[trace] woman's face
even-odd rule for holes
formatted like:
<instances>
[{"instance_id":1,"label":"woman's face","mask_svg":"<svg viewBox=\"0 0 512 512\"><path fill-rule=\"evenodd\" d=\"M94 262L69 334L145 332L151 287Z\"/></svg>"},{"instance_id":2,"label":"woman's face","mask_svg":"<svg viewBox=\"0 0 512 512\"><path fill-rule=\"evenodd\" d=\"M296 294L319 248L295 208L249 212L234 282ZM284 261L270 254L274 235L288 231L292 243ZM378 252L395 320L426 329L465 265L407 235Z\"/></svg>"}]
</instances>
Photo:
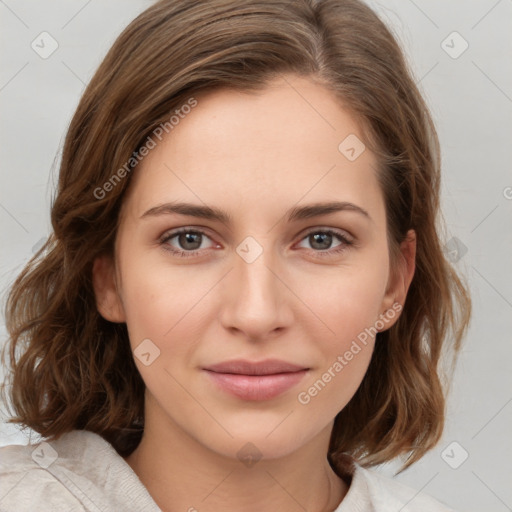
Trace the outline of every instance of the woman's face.
<instances>
[{"instance_id":1,"label":"woman's face","mask_svg":"<svg viewBox=\"0 0 512 512\"><path fill-rule=\"evenodd\" d=\"M132 172L133 182L124 200L116 243L115 277L118 289L109 285L108 262L97 260L94 272L99 311L111 321L126 322L136 364L147 387L146 400L148 416L171 428L180 430L215 452L234 458L245 443L252 443L263 457L273 458L289 454L317 436L329 433L336 415L352 397L365 375L373 349L375 329L385 330L395 322L406 290L390 274L384 201L376 176L377 162L369 149L364 149L360 127L327 90L306 79L290 76L270 83L258 96L225 90L196 95L197 103ZM272 359L294 366L254 364ZM243 359L249 366L228 364Z\"/></svg>"}]
</instances>

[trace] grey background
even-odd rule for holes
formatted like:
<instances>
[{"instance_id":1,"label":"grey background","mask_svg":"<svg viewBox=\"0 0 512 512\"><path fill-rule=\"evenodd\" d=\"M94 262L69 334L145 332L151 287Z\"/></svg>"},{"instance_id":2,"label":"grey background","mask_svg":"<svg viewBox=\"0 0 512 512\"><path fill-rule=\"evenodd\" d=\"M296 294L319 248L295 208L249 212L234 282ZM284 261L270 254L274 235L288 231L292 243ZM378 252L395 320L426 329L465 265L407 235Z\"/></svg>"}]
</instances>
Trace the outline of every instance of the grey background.
<instances>
[{"instance_id":1,"label":"grey background","mask_svg":"<svg viewBox=\"0 0 512 512\"><path fill-rule=\"evenodd\" d=\"M440 136L443 155L443 203L449 251L470 284L474 305L474 316L457 369L449 401L447 426L440 444L412 468L395 478L439 499L461 511L512 511L512 376L510 371L512 314L511 232L512 208L512 80L511 0L483 0L471 2L460 0L368 0L396 33L408 55L412 69L431 109ZM74 1L0 0L0 33L2 52L0 75L0 160L1 164L0 213L1 246L0 283L3 307L7 287L49 232L49 212L51 193L65 132L85 86L117 35L136 15L151 4L148 0ZM58 43L58 49L44 60L30 46L46 30ZM0 421L0 445L28 442L28 435L4 423L4 412ZM378 470L391 475L397 464L387 464ZM7 334L1 318L0 341L3 345ZM469 47L459 56L466 40Z\"/></svg>"}]
</instances>

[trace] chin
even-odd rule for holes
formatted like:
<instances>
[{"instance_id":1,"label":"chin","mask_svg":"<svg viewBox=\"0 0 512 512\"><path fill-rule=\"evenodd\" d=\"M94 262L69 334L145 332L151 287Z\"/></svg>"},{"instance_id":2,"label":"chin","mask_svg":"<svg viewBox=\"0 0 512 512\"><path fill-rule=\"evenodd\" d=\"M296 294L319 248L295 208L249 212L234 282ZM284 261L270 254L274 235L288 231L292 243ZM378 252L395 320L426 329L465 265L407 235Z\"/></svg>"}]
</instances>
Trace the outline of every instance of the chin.
<instances>
[{"instance_id":1,"label":"chin","mask_svg":"<svg viewBox=\"0 0 512 512\"><path fill-rule=\"evenodd\" d=\"M286 420L286 414L281 416L276 422L275 418L272 423L262 422L263 426L249 423L237 423L225 426L233 438L228 435L223 431L213 438L203 439L203 443L213 451L222 456L239 460L243 463L245 459L269 460L283 458L298 450L315 436L315 432L310 430L306 431L301 426L290 420L293 413Z\"/></svg>"}]
</instances>

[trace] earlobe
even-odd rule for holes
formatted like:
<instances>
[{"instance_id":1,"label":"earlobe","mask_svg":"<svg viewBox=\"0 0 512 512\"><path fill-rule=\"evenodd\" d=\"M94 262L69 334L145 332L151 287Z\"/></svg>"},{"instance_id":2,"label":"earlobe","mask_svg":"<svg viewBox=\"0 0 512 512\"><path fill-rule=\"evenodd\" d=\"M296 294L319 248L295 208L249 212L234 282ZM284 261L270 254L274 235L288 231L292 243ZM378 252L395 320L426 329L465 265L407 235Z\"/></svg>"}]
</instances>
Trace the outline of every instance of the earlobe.
<instances>
[{"instance_id":1,"label":"earlobe","mask_svg":"<svg viewBox=\"0 0 512 512\"><path fill-rule=\"evenodd\" d=\"M119 323L125 322L125 315L121 300L117 288L115 276L115 269L111 256L103 255L98 257L94 260L92 272L92 281L95 294L97 309L101 316L107 320L112 322Z\"/></svg>"},{"instance_id":2,"label":"earlobe","mask_svg":"<svg viewBox=\"0 0 512 512\"><path fill-rule=\"evenodd\" d=\"M382 306L383 312L381 316L392 310L399 313L403 310L409 288L413 278L415 270L416 250L416 234L414 230L409 230L404 241L400 245L400 250L397 263L391 275L383 302ZM393 314L393 319L387 325L385 330L392 326L397 320L400 315Z\"/></svg>"}]
</instances>

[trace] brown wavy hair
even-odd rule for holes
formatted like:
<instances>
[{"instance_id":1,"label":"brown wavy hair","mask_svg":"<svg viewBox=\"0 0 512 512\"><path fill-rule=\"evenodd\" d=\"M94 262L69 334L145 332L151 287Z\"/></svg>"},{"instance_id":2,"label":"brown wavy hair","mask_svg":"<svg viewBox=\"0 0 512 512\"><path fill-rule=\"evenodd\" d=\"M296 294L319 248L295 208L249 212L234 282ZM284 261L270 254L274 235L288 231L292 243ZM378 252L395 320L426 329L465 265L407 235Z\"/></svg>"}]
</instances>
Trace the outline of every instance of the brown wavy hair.
<instances>
[{"instance_id":1,"label":"brown wavy hair","mask_svg":"<svg viewBox=\"0 0 512 512\"><path fill-rule=\"evenodd\" d=\"M380 184L385 198L389 243L393 266L397 264L398 248L409 229L415 229L417 240L416 269L400 319L388 330L379 333L369 368L356 394L335 419L328 455L330 463L336 465L339 453L349 453L367 467L407 455L406 468L437 443L443 431L446 392L441 364L446 347L455 361L470 318L471 303L467 287L444 256L441 242L444 231L440 209L440 148L434 124L402 51L391 31L367 5L357 0L160 0L139 15L117 38L84 92L65 137L57 190L51 207L52 234L18 276L8 294L5 314L9 338L2 357L9 356L6 386L13 414L11 420L53 439L72 429L92 430L111 443L121 456L129 455L139 443L144 427L144 383L134 363L125 324L109 323L98 314L92 282L92 265L96 256L113 253L120 207L139 153L148 136L178 108L200 91L227 88L249 92L262 90L270 80L288 72L310 78L327 87L362 124L367 146L378 155ZM131 169L106 192L98 192L127 161Z\"/></svg>"}]
</instances>

